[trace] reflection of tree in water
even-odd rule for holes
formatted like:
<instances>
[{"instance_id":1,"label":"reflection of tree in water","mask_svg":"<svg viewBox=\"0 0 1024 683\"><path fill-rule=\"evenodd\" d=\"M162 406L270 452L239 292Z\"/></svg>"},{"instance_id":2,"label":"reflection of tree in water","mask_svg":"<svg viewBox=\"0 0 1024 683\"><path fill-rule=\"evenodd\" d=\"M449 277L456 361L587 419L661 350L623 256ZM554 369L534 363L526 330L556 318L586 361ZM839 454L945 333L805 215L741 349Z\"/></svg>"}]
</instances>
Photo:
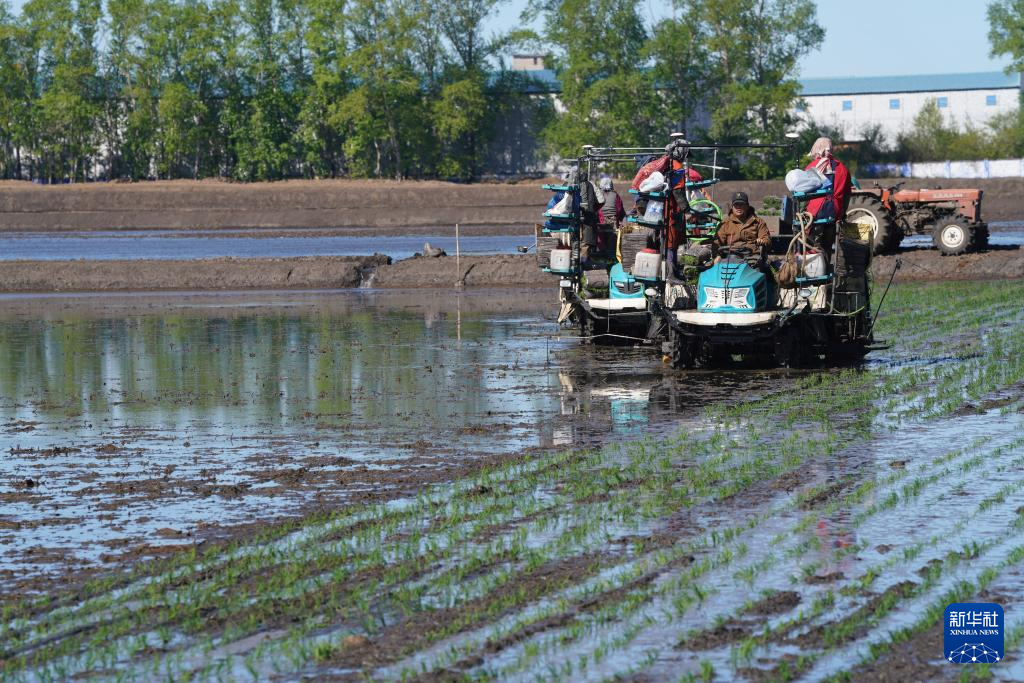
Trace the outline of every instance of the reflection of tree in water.
<instances>
[{"instance_id":1,"label":"reflection of tree in water","mask_svg":"<svg viewBox=\"0 0 1024 683\"><path fill-rule=\"evenodd\" d=\"M504 362L501 343L512 334L509 326L489 325L476 318L463 319L461 346L454 342L454 320L425 327L421 313L372 310L341 315L307 314L242 314L220 317L197 314L172 314L106 319L6 321L0 323L0 352L5 360L0 370L0 389L9 410L16 401L31 404L43 412L97 414L113 411L122 414L150 411L237 408L256 413L255 418L274 421L310 413L370 420L411 413L441 416L477 411L487 404L487 378L480 368Z\"/></svg>"}]
</instances>

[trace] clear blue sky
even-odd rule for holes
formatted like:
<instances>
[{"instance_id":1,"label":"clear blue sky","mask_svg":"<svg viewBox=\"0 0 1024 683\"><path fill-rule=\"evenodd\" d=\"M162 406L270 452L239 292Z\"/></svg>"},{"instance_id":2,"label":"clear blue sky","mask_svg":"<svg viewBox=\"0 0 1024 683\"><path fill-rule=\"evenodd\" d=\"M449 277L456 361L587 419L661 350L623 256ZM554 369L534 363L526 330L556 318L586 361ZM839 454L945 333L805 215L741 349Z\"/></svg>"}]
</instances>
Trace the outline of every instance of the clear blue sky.
<instances>
[{"instance_id":1,"label":"clear blue sky","mask_svg":"<svg viewBox=\"0 0 1024 683\"><path fill-rule=\"evenodd\" d=\"M929 0L817 0L819 22L826 30L826 37L821 47L803 60L800 75L806 77L830 77L954 73L1002 70L1009 62L1007 58L989 59L988 26L985 9L989 3L983 0L962 0L958 3ZM518 16L528 0L510 0L502 4L501 11L490 23L494 28L519 26ZM648 22L670 15L669 1L637 0Z\"/></svg>"}]
</instances>

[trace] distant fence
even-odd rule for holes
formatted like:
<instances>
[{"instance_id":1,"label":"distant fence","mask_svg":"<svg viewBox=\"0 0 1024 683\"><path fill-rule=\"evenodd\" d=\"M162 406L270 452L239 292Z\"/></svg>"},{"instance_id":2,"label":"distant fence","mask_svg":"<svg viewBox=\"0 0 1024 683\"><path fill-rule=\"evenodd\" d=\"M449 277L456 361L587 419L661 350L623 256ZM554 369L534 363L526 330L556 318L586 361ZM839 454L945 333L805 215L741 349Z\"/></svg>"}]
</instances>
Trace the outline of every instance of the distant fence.
<instances>
[{"instance_id":1,"label":"distant fence","mask_svg":"<svg viewBox=\"0 0 1024 683\"><path fill-rule=\"evenodd\" d=\"M958 161L892 164L866 164L867 175L875 177L940 178L997 178L1024 177L1024 159L1006 159L1002 160Z\"/></svg>"}]
</instances>

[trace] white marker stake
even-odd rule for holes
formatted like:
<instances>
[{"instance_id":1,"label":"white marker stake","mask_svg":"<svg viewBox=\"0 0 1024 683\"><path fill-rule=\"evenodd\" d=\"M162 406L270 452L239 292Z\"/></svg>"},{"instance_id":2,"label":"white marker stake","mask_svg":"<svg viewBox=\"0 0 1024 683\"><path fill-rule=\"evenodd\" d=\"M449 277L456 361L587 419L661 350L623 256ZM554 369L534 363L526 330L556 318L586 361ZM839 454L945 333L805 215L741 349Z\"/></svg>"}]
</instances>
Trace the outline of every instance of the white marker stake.
<instances>
[{"instance_id":1,"label":"white marker stake","mask_svg":"<svg viewBox=\"0 0 1024 683\"><path fill-rule=\"evenodd\" d=\"M460 251L459 228L459 224L456 224L455 228L456 246L456 260L457 274L458 278L456 283L456 287L462 287L462 274L460 262Z\"/></svg>"}]
</instances>

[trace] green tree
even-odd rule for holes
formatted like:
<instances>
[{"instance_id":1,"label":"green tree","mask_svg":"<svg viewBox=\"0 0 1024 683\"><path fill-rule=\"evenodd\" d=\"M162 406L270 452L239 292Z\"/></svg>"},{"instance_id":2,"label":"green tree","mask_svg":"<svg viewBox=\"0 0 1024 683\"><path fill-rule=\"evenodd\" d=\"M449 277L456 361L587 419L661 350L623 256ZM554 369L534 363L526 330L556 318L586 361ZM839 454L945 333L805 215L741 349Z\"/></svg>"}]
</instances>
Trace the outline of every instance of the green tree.
<instances>
[{"instance_id":1,"label":"green tree","mask_svg":"<svg viewBox=\"0 0 1024 683\"><path fill-rule=\"evenodd\" d=\"M162 176L171 178L183 175L196 176L196 170L201 153L200 146L203 140L203 131L201 125L206 113L204 104L197 95L180 82L169 82L164 87L159 100L158 108L160 157L158 163L159 172Z\"/></svg>"},{"instance_id":2,"label":"green tree","mask_svg":"<svg viewBox=\"0 0 1024 683\"><path fill-rule=\"evenodd\" d=\"M1018 110L1006 112L995 116L987 122L990 138L991 158L1019 158L1024 157L1024 114L1019 107Z\"/></svg>"},{"instance_id":3,"label":"green tree","mask_svg":"<svg viewBox=\"0 0 1024 683\"><path fill-rule=\"evenodd\" d=\"M159 67L160 61L152 57L154 44L167 39L163 31L150 34L162 5L144 0L109 0L107 7L109 27L109 41L103 69L104 99L102 126L102 135L107 152L106 159L108 177L144 177L148 174L154 154L155 135L157 128L156 95L160 78ZM150 46L150 50L139 49L140 44Z\"/></svg>"},{"instance_id":4,"label":"green tree","mask_svg":"<svg viewBox=\"0 0 1024 683\"><path fill-rule=\"evenodd\" d=\"M635 146L659 143L659 133L666 133L650 70L643 68L643 54L648 35L638 12L638 4L629 0L531 0L527 10L527 18L542 16L544 20L544 38L557 49L551 62L562 84L561 98L566 110L545 129L543 136L549 150L562 156L574 156L583 144Z\"/></svg>"},{"instance_id":5,"label":"green tree","mask_svg":"<svg viewBox=\"0 0 1024 683\"><path fill-rule=\"evenodd\" d=\"M915 118L911 128L912 132L900 136L899 145L906 151L909 161L937 161L945 157L946 151L950 149L952 141L956 134L955 128L946 122L935 100L931 99L927 101Z\"/></svg>"},{"instance_id":6,"label":"green tree","mask_svg":"<svg viewBox=\"0 0 1024 683\"><path fill-rule=\"evenodd\" d=\"M899 150L902 156L911 161L973 160L998 157L1006 154L996 148L994 130L990 125L988 130L977 127L966 121L959 125L954 120L946 120L934 99L930 99L916 116L910 133L901 135L898 140ZM996 126L1001 125L996 121Z\"/></svg>"},{"instance_id":7,"label":"green tree","mask_svg":"<svg viewBox=\"0 0 1024 683\"><path fill-rule=\"evenodd\" d=\"M471 178L479 172L478 141L489 136L490 106L481 74L477 73L470 77L444 86L433 107L433 113L438 138L443 150L437 171L443 176Z\"/></svg>"},{"instance_id":8,"label":"green tree","mask_svg":"<svg viewBox=\"0 0 1024 683\"><path fill-rule=\"evenodd\" d=\"M991 57L1009 55L1012 61L1006 68L1007 73L1019 72L1024 71L1024 0L997 0L988 5L987 12L990 28L988 35L991 46Z\"/></svg>"},{"instance_id":9,"label":"green tree","mask_svg":"<svg viewBox=\"0 0 1024 683\"><path fill-rule=\"evenodd\" d=\"M420 59L426 68L428 59L436 59L443 67L443 86L428 89L428 94L433 100L434 130L439 148L437 158L437 172L443 176L469 179L477 176L482 172L484 154L493 138L502 108L499 99L508 96L507 91L497 89L502 77L494 75L494 59L502 48L509 44L510 32L489 37L484 34L485 20L504 3L487 0L424 0L426 15L437 18L435 31L438 37L443 37L444 51L439 55L423 54Z\"/></svg>"},{"instance_id":10,"label":"green tree","mask_svg":"<svg viewBox=\"0 0 1024 683\"><path fill-rule=\"evenodd\" d=\"M697 133L697 124L701 119L701 106L705 99L706 93L712 86L710 82L711 61L709 53L700 47L706 36L699 34L703 27L673 18L661 21L654 28L653 35L645 50L646 55L653 63L653 76L662 91L664 112L672 128L693 135Z\"/></svg>"},{"instance_id":11,"label":"green tree","mask_svg":"<svg viewBox=\"0 0 1024 683\"><path fill-rule=\"evenodd\" d=\"M23 60L24 36L11 13L9 3L0 0L0 90L3 94L0 98L0 178L21 177L21 150L26 143L31 125L30 115L32 98L32 90L27 67Z\"/></svg>"},{"instance_id":12,"label":"green tree","mask_svg":"<svg viewBox=\"0 0 1024 683\"><path fill-rule=\"evenodd\" d=\"M95 125L100 95L96 40L101 14L99 0L80 0L76 5L70 0L31 0L22 8L30 59L38 65L31 77L38 90L34 95L32 116L35 128L32 153L41 161L41 175L50 180L85 180L89 175L97 150Z\"/></svg>"},{"instance_id":13,"label":"green tree","mask_svg":"<svg viewBox=\"0 0 1024 683\"><path fill-rule=\"evenodd\" d=\"M338 105L331 119L345 134L345 149L351 171L356 175L391 176L399 179L409 175L414 148L426 143L427 126L419 79L412 61L413 34L420 16L415 3L408 0L352 0L347 19L347 26L351 49L342 62L351 75L355 86Z\"/></svg>"},{"instance_id":14,"label":"green tree","mask_svg":"<svg viewBox=\"0 0 1024 683\"><path fill-rule=\"evenodd\" d=\"M307 0L309 16L302 39L305 46L310 73L309 82L301 96L295 140L295 146L299 156L303 174L309 177L337 177L345 172L345 160L341 131L334 125L332 113L349 89L350 80L341 60L346 51L345 16L345 0Z\"/></svg>"},{"instance_id":15,"label":"green tree","mask_svg":"<svg viewBox=\"0 0 1024 683\"><path fill-rule=\"evenodd\" d=\"M1006 68L1006 73L1014 73L1024 71L1024 0L998 0L988 5L987 14L990 25L989 36L992 57L1006 55L1011 58L1011 62ZM1024 95L1016 113L1003 115L990 122L993 138L993 143L999 151L996 156L1024 156Z\"/></svg>"},{"instance_id":16,"label":"green tree","mask_svg":"<svg viewBox=\"0 0 1024 683\"><path fill-rule=\"evenodd\" d=\"M796 78L799 59L819 46L824 37L824 30L817 22L815 4L810 0L677 0L677 5L682 11L678 20L689 27L690 49L703 52L707 60L707 68L701 68L702 61L694 59L695 86L703 90L710 113L709 137L720 142L755 142L770 143L783 140L784 133L796 123L790 112L800 92ZM776 154L746 154L743 159L744 172L747 176L766 178L780 173L789 158L789 153L781 152Z\"/></svg>"},{"instance_id":17,"label":"green tree","mask_svg":"<svg viewBox=\"0 0 1024 683\"><path fill-rule=\"evenodd\" d=\"M429 15L438 16L440 31L446 39L463 73L481 72L489 67L488 61L499 47L504 44L504 35L492 40L484 35L484 22L507 0L429 0L426 8Z\"/></svg>"},{"instance_id":18,"label":"green tree","mask_svg":"<svg viewBox=\"0 0 1024 683\"><path fill-rule=\"evenodd\" d=\"M304 51L301 44L302 28L301 11L290 0L241 0L244 61L243 75L245 107L240 116L233 119L232 139L237 159L236 175L243 180L277 179L286 176L295 154L293 143L297 122L296 89L304 84Z\"/></svg>"}]
</instances>

